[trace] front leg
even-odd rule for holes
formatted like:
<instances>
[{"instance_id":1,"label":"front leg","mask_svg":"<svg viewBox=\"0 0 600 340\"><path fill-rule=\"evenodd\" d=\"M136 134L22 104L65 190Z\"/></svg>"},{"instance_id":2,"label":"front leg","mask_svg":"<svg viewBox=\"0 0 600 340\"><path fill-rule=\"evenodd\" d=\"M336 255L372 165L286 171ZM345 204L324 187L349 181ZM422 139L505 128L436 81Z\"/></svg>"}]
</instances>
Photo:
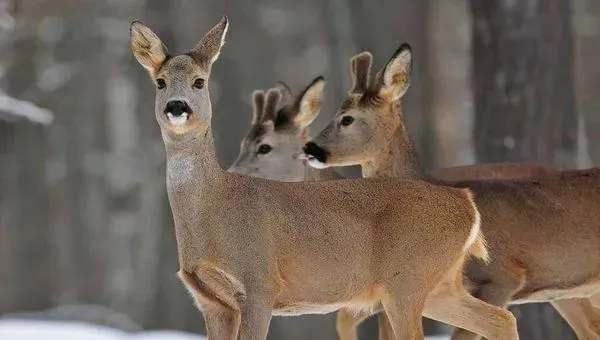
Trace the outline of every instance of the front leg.
<instances>
[{"instance_id":1,"label":"front leg","mask_svg":"<svg viewBox=\"0 0 600 340\"><path fill-rule=\"evenodd\" d=\"M195 276L196 275L183 270L179 270L178 275L184 285L193 297L197 307L203 312L204 318L209 340L237 340L240 323L241 314L237 305L228 305L223 301L212 294L208 290L204 289Z\"/></svg>"},{"instance_id":2,"label":"front leg","mask_svg":"<svg viewBox=\"0 0 600 340\"><path fill-rule=\"evenodd\" d=\"M239 333L239 340L266 340L269 327L272 315L272 299L269 293L255 293L249 292L245 300L241 305L241 325Z\"/></svg>"},{"instance_id":3,"label":"front leg","mask_svg":"<svg viewBox=\"0 0 600 340\"><path fill-rule=\"evenodd\" d=\"M239 331L241 314L240 312L227 307L207 306L205 311L203 312L204 316L208 339L209 340L237 340L237 336Z\"/></svg>"}]
</instances>

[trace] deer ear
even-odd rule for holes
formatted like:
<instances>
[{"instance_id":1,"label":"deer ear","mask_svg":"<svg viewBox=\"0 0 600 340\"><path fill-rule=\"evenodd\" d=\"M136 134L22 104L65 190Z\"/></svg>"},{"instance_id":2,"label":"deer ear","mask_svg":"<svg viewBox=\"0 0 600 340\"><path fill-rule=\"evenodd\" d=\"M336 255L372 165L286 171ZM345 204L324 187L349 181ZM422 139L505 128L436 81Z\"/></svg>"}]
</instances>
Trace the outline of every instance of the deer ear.
<instances>
[{"instance_id":1,"label":"deer ear","mask_svg":"<svg viewBox=\"0 0 600 340\"><path fill-rule=\"evenodd\" d=\"M380 87L379 92L380 96L390 101L394 101L402 97L407 90L410 84L410 79L412 71L412 50L409 44L403 43L397 50L385 66L380 75Z\"/></svg>"},{"instance_id":2,"label":"deer ear","mask_svg":"<svg viewBox=\"0 0 600 340\"><path fill-rule=\"evenodd\" d=\"M130 31L131 49L138 62L151 73L153 73L157 71L166 59L168 54L167 49L158 36L149 28L140 21L136 21L131 22Z\"/></svg>"},{"instance_id":3,"label":"deer ear","mask_svg":"<svg viewBox=\"0 0 600 340\"><path fill-rule=\"evenodd\" d=\"M222 47L223 47L228 30L229 24L227 16L223 16L223 18L202 38L191 52L192 55L195 59L209 67L218 59Z\"/></svg>"},{"instance_id":4,"label":"deer ear","mask_svg":"<svg viewBox=\"0 0 600 340\"><path fill-rule=\"evenodd\" d=\"M358 54L351 58L351 73L353 85L350 93L363 93L369 88L370 84L370 76L372 64L372 55L368 52L363 52Z\"/></svg>"},{"instance_id":5,"label":"deer ear","mask_svg":"<svg viewBox=\"0 0 600 340\"><path fill-rule=\"evenodd\" d=\"M263 110L264 112L265 99L265 95L264 91L260 91L258 90L253 92L253 114L252 125L256 124L257 123L262 120Z\"/></svg>"},{"instance_id":6,"label":"deer ear","mask_svg":"<svg viewBox=\"0 0 600 340\"><path fill-rule=\"evenodd\" d=\"M281 93L279 89L275 88L272 88L267 91L265 101L262 120L263 122L272 121L274 122L277 117L278 109L277 111L281 98Z\"/></svg>"},{"instance_id":7,"label":"deer ear","mask_svg":"<svg viewBox=\"0 0 600 340\"><path fill-rule=\"evenodd\" d=\"M278 81L276 84L276 88L280 91L282 97L281 102L283 106L292 105L294 100L293 94L290 88L286 83L282 81Z\"/></svg>"},{"instance_id":8,"label":"deer ear","mask_svg":"<svg viewBox=\"0 0 600 340\"><path fill-rule=\"evenodd\" d=\"M298 98L297 104L295 106L297 113L294 118L294 123L303 128L308 127L318 115L322 105L325 82L324 77L320 76L312 81L301 93Z\"/></svg>"}]
</instances>

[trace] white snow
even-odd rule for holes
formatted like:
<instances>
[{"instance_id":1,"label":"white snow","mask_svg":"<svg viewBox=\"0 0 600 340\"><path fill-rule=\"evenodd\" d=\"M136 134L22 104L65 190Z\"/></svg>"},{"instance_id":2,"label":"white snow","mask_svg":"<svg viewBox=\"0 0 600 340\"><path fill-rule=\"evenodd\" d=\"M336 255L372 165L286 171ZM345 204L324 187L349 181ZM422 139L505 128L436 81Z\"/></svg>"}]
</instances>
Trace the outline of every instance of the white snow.
<instances>
[{"instance_id":1,"label":"white snow","mask_svg":"<svg viewBox=\"0 0 600 340\"><path fill-rule=\"evenodd\" d=\"M0 320L0 339L5 340L50 340L54 339L67 340L206 340L206 337L198 335L176 331L147 331L135 333L129 333L114 329L90 324L70 322L19 320Z\"/></svg>"},{"instance_id":2,"label":"white snow","mask_svg":"<svg viewBox=\"0 0 600 340\"><path fill-rule=\"evenodd\" d=\"M177 331L147 331L135 333L129 333L118 330L91 324L70 322L55 321L17 320L6 319L0 321L0 339L5 340L52 340L56 339L65 340L208 340L203 336ZM425 340L450 340L449 336L428 336Z\"/></svg>"}]
</instances>

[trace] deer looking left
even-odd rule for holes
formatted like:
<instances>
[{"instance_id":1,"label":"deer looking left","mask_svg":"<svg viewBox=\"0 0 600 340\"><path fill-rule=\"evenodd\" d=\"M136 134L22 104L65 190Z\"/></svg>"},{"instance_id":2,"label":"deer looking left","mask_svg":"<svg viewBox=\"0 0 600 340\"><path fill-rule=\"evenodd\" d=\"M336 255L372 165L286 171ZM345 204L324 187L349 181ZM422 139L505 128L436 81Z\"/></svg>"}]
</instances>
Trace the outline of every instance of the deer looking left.
<instances>
[{"instance_id":1,"label":"deer looking left","mask_svg":"<svg viewBox=\"0 0 600 340\"><path fill-rule=\"evenodd\" d=\"M170 55L162 42L148 27L137 21L131 25L131 45L135 57L149 72L156 85L155 114L161 130L167 158L167 191L173 215L179 255L179 276L203 312L209 339L265 340L272 315L297 315L307 313L326 313L343 308L358 311L382 305L397 339L424 339L420 314L432 315L442 322L452 316L436 313L440 304L456 303L457 313L465 316L457 325L492 339L518 339L515 319L510 313L472 298L462 285L462 267L467 257L487 258L487 250L479 226L480 217L469 190L446 187L417 180L383 179L288 183L229 173L219 166L214 149L211 127L212 109L207 85L213 64L217 59L224 43L229 21L224 17L192 50L184 54ZM272 88L265 95L267 102L279 102L282 92Z\"/></svg>"}]
</instances>

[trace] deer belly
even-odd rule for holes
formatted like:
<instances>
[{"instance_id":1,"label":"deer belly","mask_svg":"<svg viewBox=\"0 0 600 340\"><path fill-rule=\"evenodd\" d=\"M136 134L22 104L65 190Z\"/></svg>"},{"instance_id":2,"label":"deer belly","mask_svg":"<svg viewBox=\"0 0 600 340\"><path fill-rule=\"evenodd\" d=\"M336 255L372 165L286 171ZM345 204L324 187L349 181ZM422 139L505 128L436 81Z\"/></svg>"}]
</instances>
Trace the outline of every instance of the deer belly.
<instances>
[{"instance_id":1,"label":"deer belly","mask_svg":"<svg viewBox=\"0 0 600 340\"><path fill-rule=\"evenodd\" d=\"M377 309L380 304L382 294L384 290L380 285L374 285L368 288L348 299L332 303L328 301L328 295L323 295L323 301L319 302L318 296L313 296L314 300L310 302L300 300L296 301L290 300L285 301L285 297L280 296L274 304L273 313L275 315L289 316L307 314L325 314L333 312L343 308L349 309L355 311L368 310L372 312Z\"/></svg>"},{"instance_id":2,"label":"deer belly","mask_svg":"<svg viewBox=\"0 0 600 340\"><path fill-rule=\"evenodd\" d=\"M599 293L600 293L600 277L597 277L585 283L567 288L549 288L541 289L530 292L519 292L510 303L512 305L517 304L534 303L549 302L547 301L557 300L579 298L588 298Z\"/></svg>"}]
</instances>

